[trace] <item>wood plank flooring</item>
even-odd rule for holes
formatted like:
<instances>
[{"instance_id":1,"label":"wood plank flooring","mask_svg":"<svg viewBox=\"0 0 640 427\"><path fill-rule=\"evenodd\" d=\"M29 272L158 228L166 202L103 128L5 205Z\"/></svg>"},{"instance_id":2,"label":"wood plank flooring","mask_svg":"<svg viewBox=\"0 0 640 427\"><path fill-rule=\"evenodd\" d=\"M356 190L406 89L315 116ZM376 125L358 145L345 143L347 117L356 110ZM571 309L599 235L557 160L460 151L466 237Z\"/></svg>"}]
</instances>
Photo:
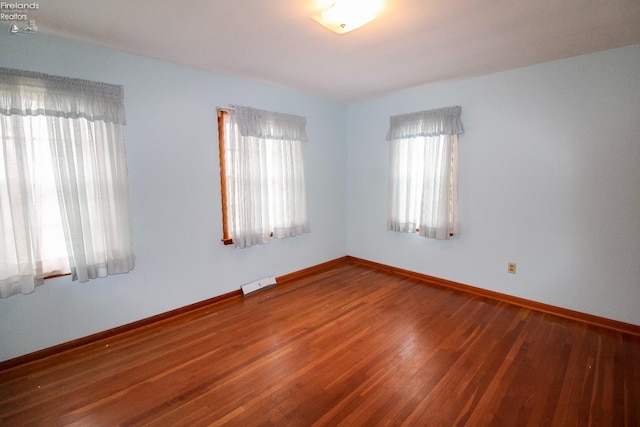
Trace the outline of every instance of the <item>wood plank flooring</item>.
<instances>
[{"instance_id":1,"label":"wood plank flooring","mask_svg":"<svg viewBox=\"0 0 640 427\"><path fill-rule=\"evenodd\" d=\"M330 426L341 425L476 426L637 426L640 422L640 337L604 329L435 286L354 263L346 262L245 299L233 298L162 323L45 359L0 372L0 425L177 426L219 425Z\"/></svg>"}]
</instances>

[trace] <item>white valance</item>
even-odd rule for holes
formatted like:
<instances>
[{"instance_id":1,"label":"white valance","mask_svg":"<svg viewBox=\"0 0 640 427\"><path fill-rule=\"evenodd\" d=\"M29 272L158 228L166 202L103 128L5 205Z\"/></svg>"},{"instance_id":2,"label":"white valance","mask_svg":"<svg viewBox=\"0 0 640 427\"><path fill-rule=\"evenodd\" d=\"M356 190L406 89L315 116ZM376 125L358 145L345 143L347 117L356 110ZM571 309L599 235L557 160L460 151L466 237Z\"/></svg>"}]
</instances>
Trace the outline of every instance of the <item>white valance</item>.
<instances>
[{"instance_id":1,"label":"white valance","mask_svg":"<svg viewBox=\"0 0 640 427\"><path fill-rule=\"evenodd\" d=\"M0 67L0 115L38 116L43 115L73 119L82 118L92 121L101 121L123 125L125 124L124 98L124 90L122 86L73 78L54 76L46 74L5 68Z\"/></svg>"},{"instance_id":2,"label":"white valance","mask_svg":"<svg viewBox=\"0 0 640 427\"><path fill-rule=\"evenodd\" d=\"M430 137L442 135L458 135L464 133L464 129L460 119L461 113L461 107L457 106L417 112L394 116L390 117L390 127L388 131L386 139L389 140L404 139L416 137Z\"/></svg>"},{"instance_id":3,"label":"white valance","mask_svg":"<svg viewBox=\"0 0 640 427\"><path fill-rule=\"evenodd\" d=\"M240 132L243 137L255 137L263 139L301 141L307 141L308 139L306 132L306 118L301 116L292 115L261 110L249 107L237 106L232 106L239 128Z\"/></svg>"}]
</instances>

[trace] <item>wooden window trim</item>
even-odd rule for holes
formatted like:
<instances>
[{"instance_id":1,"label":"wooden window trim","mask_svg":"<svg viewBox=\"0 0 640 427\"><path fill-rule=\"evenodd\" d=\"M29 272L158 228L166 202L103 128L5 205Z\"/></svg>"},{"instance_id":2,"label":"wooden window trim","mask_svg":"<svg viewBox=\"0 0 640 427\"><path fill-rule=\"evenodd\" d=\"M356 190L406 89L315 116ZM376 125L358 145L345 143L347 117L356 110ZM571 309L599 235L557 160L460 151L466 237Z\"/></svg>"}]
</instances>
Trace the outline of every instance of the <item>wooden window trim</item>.
<instances>
[{"instance_id":1,"label":"wooden window trim","mask_svg":"<svg viewBox=\"0 0 640 427\"><path fill-rule=\"evenodd\" d=\"M59 274L54 274L46 276L42 279L50 279L54 278L67 276L71 276L71 273L57 273Z\"/></svg>"},{"instance_id":2,"label":"wooden window trim","mask_svg":"<svg viewBox=\"0 0 640 427\"><path fill-rule=\"evenodd\" d=\"M229 113L225 108L217 108L218 137L219 158L220 168L221 201L222 211L222 220L223 236L221 240L224 245L231 245L234 243L229 231L228 218L227 186L226 173L225 141L224 122L224 117ZM271 232L269 237L273 237L273 232Z\"/></svg>"},{"instance_id":3,"label":"wooden window trim","mask_svg":"<svg viewBox=\"0 0 640 427\"><path fill-rule=\"evenodd\" d=\"M229 113L225 110L219 108L217 116L218 126L218 136L220 171L221 198L222 212L222 221L223 233L222 242L226 245L230 245L234 243L229 233L227 209L227 193L226 170L225 148L224 143L225 138L224 125L224 117Z\"/></svg>"}]
</instances>

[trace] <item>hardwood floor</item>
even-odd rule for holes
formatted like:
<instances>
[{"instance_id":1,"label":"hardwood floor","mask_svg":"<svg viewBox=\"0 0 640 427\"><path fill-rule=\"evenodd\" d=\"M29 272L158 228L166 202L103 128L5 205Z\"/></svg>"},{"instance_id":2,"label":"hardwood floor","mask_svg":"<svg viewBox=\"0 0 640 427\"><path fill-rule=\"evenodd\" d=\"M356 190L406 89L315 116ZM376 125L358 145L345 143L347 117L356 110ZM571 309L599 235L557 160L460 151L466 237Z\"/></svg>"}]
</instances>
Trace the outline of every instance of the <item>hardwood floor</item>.
<instances>
[{"instance_id":1,"label":"hardwood floor","mask_svg":"<svg viewBox=\"0 0 640 427\"><path fill-rule=\"evenodd\" d=\"M0 424L8 426L31 425L265 425L292 426L326 425L493 426L632 426L640 424L640 338L425 283L348 261L246 299L234 298L149 327L61 354L0 372Z\"/></svg>"}]
</instances>

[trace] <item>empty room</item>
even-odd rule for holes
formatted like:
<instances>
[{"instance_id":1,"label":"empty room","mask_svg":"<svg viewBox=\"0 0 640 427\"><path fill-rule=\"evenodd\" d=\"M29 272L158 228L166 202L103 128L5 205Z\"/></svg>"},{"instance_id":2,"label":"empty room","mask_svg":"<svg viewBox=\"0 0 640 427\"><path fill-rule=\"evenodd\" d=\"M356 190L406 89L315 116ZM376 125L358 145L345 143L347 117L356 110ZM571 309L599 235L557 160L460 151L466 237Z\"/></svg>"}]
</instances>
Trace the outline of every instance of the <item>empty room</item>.
<instances>
[{"instance_id":1,"label":"empty room","mask_svg":"<svg viewBox=\"0 0 640 427\"><path fill-rule=\"evenodd\" d=\"M0 3L0 425L177 425L638 426L640 415L640 3L632 0L585 1L355 0L192 1L60 0Z\"/></svg>"}]
</instances>

